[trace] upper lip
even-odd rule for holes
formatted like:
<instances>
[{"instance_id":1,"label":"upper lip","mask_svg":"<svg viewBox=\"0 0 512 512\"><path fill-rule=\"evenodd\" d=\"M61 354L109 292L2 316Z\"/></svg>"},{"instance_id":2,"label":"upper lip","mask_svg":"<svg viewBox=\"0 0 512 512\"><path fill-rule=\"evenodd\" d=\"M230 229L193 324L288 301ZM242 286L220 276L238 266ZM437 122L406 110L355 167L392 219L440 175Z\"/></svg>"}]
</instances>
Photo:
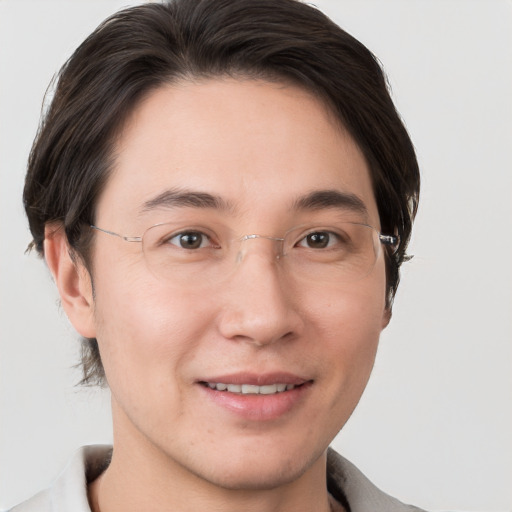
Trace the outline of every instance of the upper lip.
<instances>
[{"instance_id":1,"label":"upper lip","mask_svg":"<svg viewBox=\"0 0 512 512\"><path fill-rule=\"evenodd\" d=\"M198 382L232 384L247 384L261 386L276 384L290 384L298 386L313 379L304 378L300 376L286 372L259 373L247 372L236 373L207 377L198 379Z\"/></svg>"}]
</instances>

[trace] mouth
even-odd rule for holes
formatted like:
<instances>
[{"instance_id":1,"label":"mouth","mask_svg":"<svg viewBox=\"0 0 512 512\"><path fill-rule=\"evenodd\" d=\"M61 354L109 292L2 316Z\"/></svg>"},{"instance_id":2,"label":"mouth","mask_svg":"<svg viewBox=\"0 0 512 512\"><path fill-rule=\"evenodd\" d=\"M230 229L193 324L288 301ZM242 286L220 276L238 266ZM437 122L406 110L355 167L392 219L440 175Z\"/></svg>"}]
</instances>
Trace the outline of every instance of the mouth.
<instances>
[{"instance_id":1,"label":"mouth","mask_svg":"<svg viewBox=\"0 0 512 512\"><path fill-rule=\"evenodd\" d=\"M277 383L264 385L246 384L248 383L236 384L231 384L216 382L206 382L203 381L199 383L213 390L224 392L234 393L242 395L272 395L289 391L304 385L304 383L298 384Z\"/></svg>"},{"instance_id":2,"label":"mouth","mask_svg":"<svg viewBox=\"0 0 512 512\"><path fill-rule=\"evenodd\" d=\"M204 392L204 396L214 404L246 421L255 421L259 423L263 421L269 421L288 416L291 412L300 408L300 404L309 397L315 380L302 378L291 374L278 372L271 374L264 374L242 373L211 377L196 382Z\"/></svg>"}]
</instances>

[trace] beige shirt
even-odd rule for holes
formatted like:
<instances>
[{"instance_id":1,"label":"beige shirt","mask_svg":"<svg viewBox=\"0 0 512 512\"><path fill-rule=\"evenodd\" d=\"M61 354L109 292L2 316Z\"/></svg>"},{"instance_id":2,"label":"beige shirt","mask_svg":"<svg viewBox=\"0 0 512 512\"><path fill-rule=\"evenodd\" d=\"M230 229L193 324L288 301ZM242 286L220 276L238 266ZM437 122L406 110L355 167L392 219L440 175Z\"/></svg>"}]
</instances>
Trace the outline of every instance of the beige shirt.
<instances>
[{"instance_id":1,"label":"beige shirt","mask_svg":"<svg viewBox=\"0 0 512 512\"><path fill-rule=\"evenodd\" d=\"M92 481L104 471L109 464L112 448L108 446L98 445L83 447L76 453L62 473L57 478L51 487L39 493L30 499L13 508L9 512L91 512L87 496L87 483ZM422 512L421 509L404 504L379 490L351 463L330 449L328 453L327 473L328 489L332 497L347 508L351 512Z\"/></svg>"}]
</instances>

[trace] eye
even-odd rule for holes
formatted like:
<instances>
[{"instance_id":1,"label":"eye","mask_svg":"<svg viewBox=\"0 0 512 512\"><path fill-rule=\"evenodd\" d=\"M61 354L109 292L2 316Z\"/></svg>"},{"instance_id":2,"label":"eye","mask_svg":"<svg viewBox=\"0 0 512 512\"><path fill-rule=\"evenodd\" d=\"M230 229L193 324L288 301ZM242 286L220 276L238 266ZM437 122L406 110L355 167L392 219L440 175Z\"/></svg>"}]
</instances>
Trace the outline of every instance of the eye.
<instances>
[{"instance_id":1,"label":"eye","mask_svg":"<svg viewBox=\"0 0 512 512\"><path fill-rule=\"evenodd\" d=\"M191 250L199 249L211 246L211 241L209 237L205 234L201 232L197 231L186 231L177 234L169 238L167 242L168 243L175 245L184 249Z\"/></svg>"},{"instance_id":2,"label":"eye","mask_svg":"<svg viewBox=\"0 0 512 512\"><path fill-rule=\"evenodd\" d=\"M322 249L331 247L336 244L340 243L340 237L336 234L332 232L326 231L316 231L308 234L298 242L297 246L313 249Z\"/></svg>"}]
</instances>

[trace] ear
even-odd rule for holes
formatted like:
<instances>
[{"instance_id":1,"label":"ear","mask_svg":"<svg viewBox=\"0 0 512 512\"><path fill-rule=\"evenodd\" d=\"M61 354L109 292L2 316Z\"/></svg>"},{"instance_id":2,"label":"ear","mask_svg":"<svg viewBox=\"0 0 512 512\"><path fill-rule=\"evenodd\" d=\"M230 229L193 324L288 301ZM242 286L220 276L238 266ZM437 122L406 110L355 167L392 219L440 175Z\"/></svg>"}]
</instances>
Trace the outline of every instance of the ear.
<instances>
[{"instance_id":1,"label":"ear","mask_svg":"<svg viewBox=\"0 0 512 512\"><path fill-rule=\"evenodd\" d=\"M52 274L58 289L63 307L70 321L80 335L89 338L96 338L95 331L93 292L90 274L79 257L72 257L72 251L68 243L64 228L61 224L52 224L45 227L44 253L47 264Z\"/></svg>"},{"instance_id":2,"label":"ear","mask_svg":"<svg viewBox=\"0 0 512 512\"><path fill-rule=\"evenodd\" d=\"M386 305L384 311L383 310L382 325L382 330L386 328L388 325L391 319L392 313L392 306L390 305Z\"/></svg>"}]
</instances>

